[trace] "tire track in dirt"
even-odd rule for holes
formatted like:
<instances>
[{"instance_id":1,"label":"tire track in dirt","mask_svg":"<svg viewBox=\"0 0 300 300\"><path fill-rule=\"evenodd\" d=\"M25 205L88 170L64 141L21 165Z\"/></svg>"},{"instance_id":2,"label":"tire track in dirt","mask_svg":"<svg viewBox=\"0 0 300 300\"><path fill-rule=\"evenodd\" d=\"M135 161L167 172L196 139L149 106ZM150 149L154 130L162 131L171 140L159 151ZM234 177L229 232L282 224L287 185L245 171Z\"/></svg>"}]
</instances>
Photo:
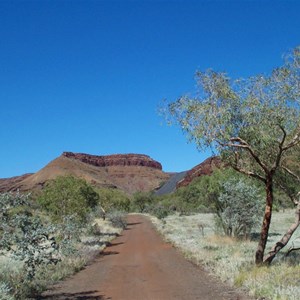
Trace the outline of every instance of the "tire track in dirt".
<instances>
[{"instance_id":1,"label":"tire track in dirt","mask_svg":"<svg viewBox=\"0 0 300 300\"><path fill-rule=\"evenodd\" d=\"M123 300L194 300L198 299L205 300L246 300L250 298L225 285L214 278L201 268L185 260L181 254L169 244L164 242L156 231L148 218L140 215L129 215L128 220L128 228L123 231L122 235L114 240L95 261L83 270L44 293L42 299L55 299L59 300L66 299Z\"/></svg>"}]
</instances>

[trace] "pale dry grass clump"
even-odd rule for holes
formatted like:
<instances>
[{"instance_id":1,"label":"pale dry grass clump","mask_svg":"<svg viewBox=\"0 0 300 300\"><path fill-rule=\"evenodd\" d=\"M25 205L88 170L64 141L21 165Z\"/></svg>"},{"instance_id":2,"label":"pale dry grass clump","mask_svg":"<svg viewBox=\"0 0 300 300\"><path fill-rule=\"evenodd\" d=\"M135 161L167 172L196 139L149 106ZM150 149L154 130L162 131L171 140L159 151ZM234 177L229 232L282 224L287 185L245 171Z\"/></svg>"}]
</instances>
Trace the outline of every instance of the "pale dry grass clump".
<instances>
[{"instance_id":1,"label":"pale dry grass clump","mask_svg":"<svg viewBox=\"0 0 300 300\"><path fill-rule=\"evenodd\" d=\"M275 300L299 299L300 291L300 267L299 263L300 259L295 258L288 260L279 257L270 268L256 268L254 265L254 256L257 245L257 241L243 240L237 240L233 238L217 235L214 229L214 218L213 214L199 214L191 216L181 216L175 215L169 216L162 220L151 217L152 221L158 230L164 237L168 241L181 250L186 257L196 263L204 266L208 271L217 276L222 280L247 290L249 294L258 297ZM274 213L267 249L269 249L275 241L278 241L281 236L293 221L293 211L289 211ZM293 240L296 247L300 241L297 238L300 234L299 228ZM287 249L291 246L291 242L287 247Z\"/></svg>"},{"instance_id":2,"label":"pale dry grass clump","mask_svg":"<svg viewBox=\"0 0 300 300\"><path fill-rule=\"evenodd\" d=\"M263 296L269 299L280 300L298 300L300 293L300 266L291 266L286 263L281 263L280 265L276 265L271 267L264 267L258 268L254 267L246 271L242 271L236 278L236 285L245 287L249 290L251 295L258 296Z\"/></svg>"}]
</instances>

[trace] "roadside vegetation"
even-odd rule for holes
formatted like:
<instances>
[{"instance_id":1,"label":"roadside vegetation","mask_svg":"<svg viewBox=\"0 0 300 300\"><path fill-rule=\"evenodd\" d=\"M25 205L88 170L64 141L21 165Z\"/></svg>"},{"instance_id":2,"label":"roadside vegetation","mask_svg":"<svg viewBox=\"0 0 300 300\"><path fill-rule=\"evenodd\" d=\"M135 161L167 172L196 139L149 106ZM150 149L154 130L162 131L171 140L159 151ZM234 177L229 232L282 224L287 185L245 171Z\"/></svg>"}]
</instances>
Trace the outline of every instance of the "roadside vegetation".
<instances>
[{"instance_id":1,"label":"roadside vegetation","mask_svg":"<svg viewBox=\"0 0 300 300\"><path fill-rule=\"evenodd\" d=\"M300 253L296 252L286 256L286 253L279 255L273 263L272 267L256 267L253 263L253 252L256 247L256 233L254 230L252 239L239 239L220 234L219 230L215 226L215 215L211 213L201 213L196 215L182 216L175 214L171 215L161 220L155 217L151 217L152 221L156 226L158 230L166 239L183 252L186 258L196 263L205 267L210 273L224 281L243 290L258 299L283 300L294 300L299 299L300 289L299 281L300 269ZM273 217L278 221L271 225L267 249L270 249L272 244L284 233L284 228L291 222L291 209L286 209L288 210L275 212ZM287 246L288 249L295 247L300 246L300 230L295 233L295 237Z\"/></svg>"},{"instance_id":2,"label":"roadside vegetation","mask_svg":"<svg viewBox=\"0 0 300 300\"><path fill-rule=\"evenodd\" d=\"M0 215L1 219L0 230L0 299L6 300L19 299L36 299L42 292L53 284L80 270L101 252L110 241L118 235L126 225L124 212L110 209L104 214L100 195L88 184L84 180L65 175L49 182L43 191L33 197L29 194L11 193L0 194Z\"/></svg>"}]
</instances>

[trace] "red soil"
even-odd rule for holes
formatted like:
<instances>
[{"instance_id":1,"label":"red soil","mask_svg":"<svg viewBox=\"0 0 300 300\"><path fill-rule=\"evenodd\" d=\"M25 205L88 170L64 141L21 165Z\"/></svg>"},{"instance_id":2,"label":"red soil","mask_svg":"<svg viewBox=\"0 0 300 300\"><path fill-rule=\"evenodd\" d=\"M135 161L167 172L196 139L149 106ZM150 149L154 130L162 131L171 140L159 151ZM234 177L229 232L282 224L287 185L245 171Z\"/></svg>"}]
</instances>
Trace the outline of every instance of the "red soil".
<instances>
[{"instance_id":1,"label":"red soil","mask_svg":"<svg viewBox=\"0 0 300 300\"><path fill-rule=\"evenodd\" d=\"M110 246L91 264L83 270L67 280L55 286L43 295L43 299L81 299L148 300L169 300L174 299L187 300L191 299L212 300L245 300L250 298L225 285L214 278L201 268L185 260L181 254L169 244L164 242L151 223L145 216L131 215L128 219L128 227L121 236L114 240Z\"/></svg>"}]
</instances>

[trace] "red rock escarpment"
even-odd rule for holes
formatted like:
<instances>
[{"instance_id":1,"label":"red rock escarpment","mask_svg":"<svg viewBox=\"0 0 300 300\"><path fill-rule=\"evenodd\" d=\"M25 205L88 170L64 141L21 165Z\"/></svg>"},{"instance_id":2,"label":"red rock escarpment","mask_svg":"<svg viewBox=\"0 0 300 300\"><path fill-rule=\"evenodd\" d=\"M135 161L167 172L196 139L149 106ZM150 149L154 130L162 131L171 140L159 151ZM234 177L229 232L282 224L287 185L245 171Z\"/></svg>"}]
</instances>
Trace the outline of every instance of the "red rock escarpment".
<instances>
[{"instance_id":1,"label":"red rock escarpment","mask_svg":"<svg viewBox=\"0 0 300 300\"><path fill-rule=\"evenodd\" d=\"M195 178L200 176L207 175L211 175L214 169L216 168L220 168L222 165L221 159L218 157L211 157L209 158L208 158L200 164L196 166L189 171L187 173L185 177L177 183L176 188L178 188L189 185Z\"/></svg>"},{"instance_id":2,"label":"red rock escarpment","mask_svg":"<svg viewBox=\"0 0 300 300\"><path fill-rule=\"evenodd\" d=\"M118 154L103 156L99 156L81 153L63 152L63 156L74 159L78 160L85 163L100 167L117 166L142 166L154 168L162 171L162 165L158 162L150 158L149 156L140 154Z\"/></svg>"}]
</instances>

